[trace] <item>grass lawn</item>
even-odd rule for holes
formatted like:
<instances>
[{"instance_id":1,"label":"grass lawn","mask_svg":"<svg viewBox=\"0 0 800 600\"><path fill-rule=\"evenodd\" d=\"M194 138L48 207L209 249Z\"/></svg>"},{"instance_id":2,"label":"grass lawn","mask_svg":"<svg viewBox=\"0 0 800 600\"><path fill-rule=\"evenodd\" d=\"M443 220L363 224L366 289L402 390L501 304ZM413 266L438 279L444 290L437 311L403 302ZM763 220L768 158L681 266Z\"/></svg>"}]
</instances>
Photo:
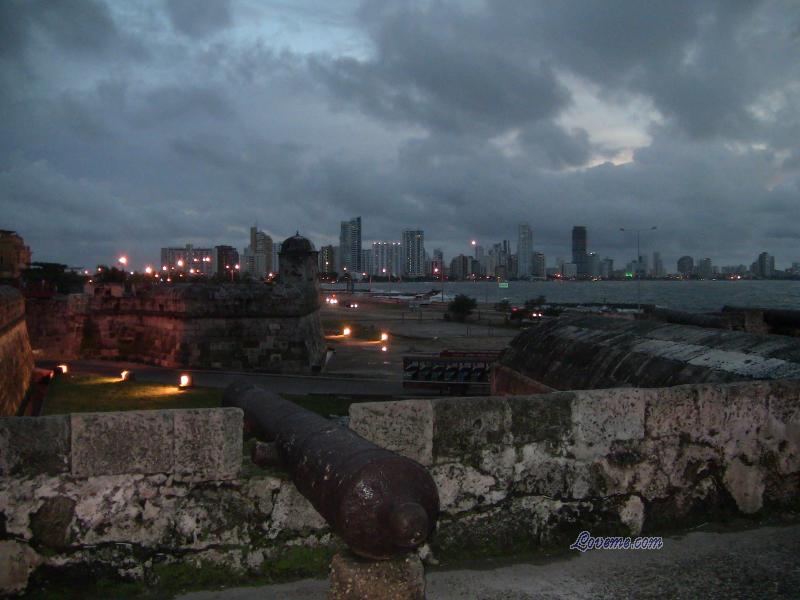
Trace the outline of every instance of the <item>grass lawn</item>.
<instances>
[{"instance_id":1,"label":"grass lawn","mask_svg":"<svg viewBox=\"0 0 800 600\"><path fill-rule=\"evenodd\" d=\"M192 388L185 390L178 390L176 386L133 381L121 382L119 378L88 375L71 374L54 379L48 387L43 414L47 415L80 412L95 412L141 410L216 407L220 406L223 390L210 388Z\"/></svg>"},{"instance_id":2,"label":"grass lawn","mask_svg":"<svg viewBox=\"0 0 800 600\"><path fill-rule=\"evenodd\" d=\"M118 377L106 377L93 375L72 374L56 378L49 384L43 414L48 415L69 413L216 407L220 406L224 390L212 388L191 388L187 390L178 390L176 386L134 381L121 382ZM350 405L355 402L382 401L393 399L384 396L319 394L295 395L288 394L283 397L311 411L326 417L331 415L346 416Z\"/></svg>"}]
</instances>

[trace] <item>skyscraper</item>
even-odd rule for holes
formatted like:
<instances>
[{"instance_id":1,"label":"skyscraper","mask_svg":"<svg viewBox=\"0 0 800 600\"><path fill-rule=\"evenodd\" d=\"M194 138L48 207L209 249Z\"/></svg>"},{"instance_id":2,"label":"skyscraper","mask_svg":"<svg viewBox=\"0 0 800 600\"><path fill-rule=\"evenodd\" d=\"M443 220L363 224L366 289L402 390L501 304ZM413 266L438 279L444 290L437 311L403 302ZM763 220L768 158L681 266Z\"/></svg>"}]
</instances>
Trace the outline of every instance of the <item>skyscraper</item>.
<instances>
[{"instance_id":1,"label":"skyscraper","mask_svg":"<svg viewBox=\"0 0 800 600\"><path fill-rule=\"evenodd\" d=\"M161 264L162 268L166 266L168 270L182 271L192 274L196 274L213 275L213 250L210 248L195 248L192 244L187 244L184 248L178 247L161 248Z\"/></svg>"},{"instance_id":2,"label":"skyscraper","mask_svg":"<svg viewBox=\"0 0 800 600\"><path fill-rule=\"evenodd\" d=\"M677 269L680 274L685 277L691 277L694 271L694 261L693 257L687 255L679 258L677 262Z\"/></svg>"},{"instance_id":3,"label":"skyscraper","mask_svg":"<svg viewBox=\"0 0 800 600\"><path fill-rule=\"evenodd\" d=\"M589 253L586 255L585 270L585 275L591 277L600 277L600 257L595 253Z\"/></svg>"},{"instance_id":4,"label":"skyscraper","mask_svg":"<svg viewBox=\"0 0 800 600\"><path fill-rule=\"evenodd\" d=\"M532 232L528 222L519 224L518 236L517 257L517 276L520 278L529 278L533 273L532 259L533 255L533 249Z\"/></svg>"},{"instance_id":5,"label":"skyscraper","mask_svg":"<svg viewBox=\"0 0 800 600\"><path fill-rule=\"evenodd\" d=\"M265 277L272 267L273 249L273 242L271 237L255 226L250 228L250 243L245 249L242 256L242 270L247 273L256 278L261 278Z\"/></svg>"},{"instance_id":6,"label":"skyscraper","mask_svg":"<svg viewBox=\"0 0 800 600\"><path fill-rule=\"evenodd\" d=\"M572 232L572 261L576 266L577 275L580 276L586 275L587 237L587 230L585 226L574 226Z\"/></svg>"},{"instance_id":7,"label":"skyscraper","mask_svg":"<svg viewBox=\"0 0 800 600\"><path fill-rule=\"evenodd\" d=\"M340 270L346 270L354 272L362 272L362 240L361 217L356 217L346 221L342 221L340 229Z\"/></svg>"},{"instance_id":8,"label":"skyscraper","mask_svg":"<svg viewBox=\"0 0 800 600\"><path fill-rule=\"evenodd\" d=\"M372 246L373 262L373 274L390 277L396 277L402 274L402 261L401 259L402 251L400 242L382 242L373 242Z\"/></svg>"},{"instance_id":9,"label":"skyscraper","mask_svg":"<svg viewBox=\"0 0 800 600\"><path fill-rule=\"evenodd\" d=\"M424 276L425 262L424 237L424 231L420 230L404 230L402 236L404 270L407 275L411 277L420 277Z\"/></svg>"},{"instance_id":10,"label":"skyscraper","mask_svg":"<svg viewBox=\"0 0 800 600\"><path fill-rule=\"evenodd\" d=\"M318 256L318 269L320 273L331 273L336 271L335 253L334 248L332 245L321 246Z\"/></svg>"},{"instance_id":11,"label":"skyscraper","mask_svg":"<svg viewBox=\"0 0 800 600\"><path fill-rule=\"evenodd\" d=\"M713 272L713 267L712 262L710 258L704 258L699 262L698 267L698 274L701 279L711 279Z\"/></svg>"},{"instance_id":12,"label":"skyscraper","mask_svg":"<svg viewBox=\"0 0 800 600\"><path fill-rule=\"evenodd\" d=\"M533 256L532 265L532 276L539 278L546 278L546 258L544 254L540 252L536 252Z\"/></svg>"},{"instance_id":13,"label":"skyscraper","mask_svg":"<svg viewBox=\"0 0 800 600\"><path fill-rule=\"evenodd\" d=\"M666 274L663 263L660 254L661 253L657 251L653 253L653 261L651 273L652 277L659 278L663 278Z\"/></svg>"},{"instance_id":14,"label":"skyscraper","mask_svg":"<svg viewBox=\"0 0 800 600\"><path fill-rule=\"evenodd\" d=\"M232 270L236 271L236 267L239 262L239 253L234 247L226 245L218 245L213 248L213 258L212 263L214 275L221 276L229 276Z\"/></svg>"}]
</instances>

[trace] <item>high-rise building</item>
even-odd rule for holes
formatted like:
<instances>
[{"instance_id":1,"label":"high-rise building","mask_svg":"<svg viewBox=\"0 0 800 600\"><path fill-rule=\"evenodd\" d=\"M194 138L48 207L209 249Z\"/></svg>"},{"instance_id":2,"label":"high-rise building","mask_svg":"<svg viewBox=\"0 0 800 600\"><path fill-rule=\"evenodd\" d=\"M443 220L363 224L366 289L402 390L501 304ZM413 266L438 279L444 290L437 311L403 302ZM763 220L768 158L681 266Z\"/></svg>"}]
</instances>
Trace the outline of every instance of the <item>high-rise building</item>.
<instances>
[{"instance_id":1,"label":"high-rise building","mask_svg":"<svg viewBox=\"0 0 800 600\"><path fill-rule=\"evenodd\" d=\"M637 278L645 278L647 275L649 270L648 265L648 259L646 255L639 255L636 261L632 263L634 267L634 273Z\"/></svg>"},{"instance_id":2,"label":"high-rise building","mask_svg":"<svg viewBox=\"0 0 800 600\"><path fill-rule=\"evenodd\" d=\"M585 271L584 275L590 277L600 277L600 257L595 253L590 253L586 255L585 261Z\"/></svg>"},{"instance_id":3,"label":"high-rise building","mask_svg":"<svg viewBox=\"0 0 800 600\"><path fill-rule=\"evenodd\" d=\"M273 252L274 251L272 238L264 232L259 230L255 226L250 228L250 243L244 250L242 254L242 271L258 279L266 277L268 273L272 270Z\"/></svg>"},{"instance_id":4,"label":"high-rise building","mask_svg":"<svg viewBox=\"0 0 800 600\"><path fill-rule=\"evenodd\" d=\"M679 258L677 262L677 269L678 273L687 278L692 276L694 272L694 261L693 257L687 255Z\"/></svg>"},{"instance_id":5,"label":"high-rise building","mask_svg":"<svg viewBox=\"0 0 800 600\"><path fill-rule=\"evenodd\" d=\"M568 279L577 277L577 266L573 263L563 263L561 269L561 273L563 277Z\"/></svg>"},{"instance_id":6,"label":"high-rise building","mask_svg":"<svg viewBox=\"0 0 800 600\"><path fill-rule=\"evenodd\" d=\"M586 275L587 240L587 228L584 226L579 226L575 225L572 231L572 262L576 265L577 275L580 276Z\"/></svg>"},{"instance_id":7,"label":"high-rise building","mask_svg":"<svg viewBox=\"0 0 800 600\"><path fill-rule=\"evenodd\" d=\"M604 279L608 279L613 275L614 267L614 263L613 259L607 257L600 262L600 277Z\"/></svg>"},{"instance_id":8,"label":"high-rise building","mask_svg":"<svg viewBox=\"0 0 800 600\"><path fill-rule=\"evenodd\" d=\"M237 271L236 267L239 265L239 254L236 248L228 245L218 245L213 248L212 257L212 270L214 275L219 276L230 276L231 273Z\"/></svg>"},{"instance_id":9,"label":"high-rise building","mask_svg":"<svg viewBox=\"0 0 800 600\"><path fill-rule=\"evenodd\" d=\"M374 252L370 249L362 249L361 270L362 276L371 276L374 272Z\"/></svg>"},{"instance_id":10,"label":"high-rise building","mask_svg":"<svg viewBox=\"0 0 800 600\"><path fill-rule=\"evenodd\" d=\"M712 262L710 258L704 258L699 262L698 267L698 276L702 279L711 279L713 274L713 267Z\"/></svg>"},{"instance_id":11,"label":"high-rise building","mask_svg":"<svg viewBox=\"0 0 800 600\"><path fill-rule=\"evenodd\" d=\"M30 265L32 254L29 247L25 245L23 238L13 231L5 230L0 230L0 279L18 279L22 271Z\"/></svg>"},{"instance_id":12,"label":"high-rise building","mask_svg":"<svg viewBox=\"0 0 800 600\"><path fill-rule=\"evenodd\" d=\"M450 266L449 277L454 280L462 280L467 279L470 275L471 267L475 260L470 257L460 254L452 259Z\"/></svg>"},{"instance_id":13,"label":"high-rise building","mask_svg":"<svg viewBox=\"0 0 800 600\"><path fill-rule=\"evenodd\" d=\"M405 230L402 235L402 245L404 265L404 273L410 277L423 277L425 270L424 230Z\"/></svg>"},{"instance_id":14,"label":"high-rise building","mask_svg":"<svg viewBox=\"0 0 800 600\"><path fill-rule=\"evenodd\" d=\"M533 253L532 268L532 276L538 278L546 278L546 258L544 254L540 252Z\"/></svg>"},{"instance_id":15,"label":"high-rise building","mask_svg":"<svg viewBox=\"0 0 800 600\"><path fill-rule=\"evenodd\" d=\"M435 248L433 251L433 256L432 260L438 264L443 266L444 261L444 257L443 252L441 248Z\"/></svg>"},{"instance_id":16,"label":"high-rise building","mask_svg":"<svg viewBox=\"0 0 800 600\"><path fill-rule=\"evenodd\" d=\"M274 242L273 245L272 250L271 267L270 271L274 274L278 274L280 267L279 257L281 252L282 246L282 242Z\"/></svg>"},{"instance_id":17,"label":"high-rise building","mask_svg":"<svg viewBox=\"0 0 800 600\"><path fill-rule=\"evenodd\" d=\"M191 274L197 274L212 275L214 271L213 262L213 250L210 248L195 248L192 244L188 244L184 247L173 247L161 248L161 262L162 270L183 272Z\"/></svg>"},{"instance_id":18,"label":"high-rise building","mask_svg":"<svg viewBox=\"0 0 800 600\"><path fill-rule=\"evenodd\" d=\"M373 274L390 277L397 277L403 274L402 255L402 247L400 242L391 242L381 241L372 243L373 265Z\"/></svg>"},{"instance_id":19,"label":"high-rise building","mask_svg":"<svg viewBox=\"0 0 800 600\"><path fill-rule=\"evenodd\" d=\"M657 252L653 252L653 262L651 272L651 276L655 278L661 278L665 277L666 273L660 254L660 252L655 251Z\"/></svg>"},{"instance_id":20,"label":"high-rise building","mask_svg":"<svg viewBox=\"0 0 800 600\"><path fill-rule=\"evenodd\" d=\"M346 221L342 221L340 228L340 269L355 272L363 272L361 263L362 257L362 238L361 217L356 217Z\"/></svg>"},{"instance_id":21,"label":"high-rise building","mask_svg":"<svg viewBox=\"0 0 800 600\"><path fill-rule=\"evenodd\" d=\"M320 273L331 273L336 272L337 266L336 266L334 246L331 245L321 246L318 256L318 269Z\"/></svg>"},{"instance_id":22,"label":"high-rise building","mask_svg":"<svg viewBox=\"0 0 800 600\"><path fill-rule=\"evenodd\" d=\"M533 273L532 261L533 255L533 246L532 231L528 223L520 223L518 231L517 260L517 276L520 278L529 278Z\"/></svg>"},{"instance_id":23,"label":"high-rise building","mask_svg":"<svg viewBox=\"0 0 800 600\"><path fill-rule=\"evenodd\" d=\"M756 263L757 269L755 273L756 276L762 278L769 278L774 275L775 267L775 261L773 256L766 252L759 253Z\"/></svg>"}]
</instances>

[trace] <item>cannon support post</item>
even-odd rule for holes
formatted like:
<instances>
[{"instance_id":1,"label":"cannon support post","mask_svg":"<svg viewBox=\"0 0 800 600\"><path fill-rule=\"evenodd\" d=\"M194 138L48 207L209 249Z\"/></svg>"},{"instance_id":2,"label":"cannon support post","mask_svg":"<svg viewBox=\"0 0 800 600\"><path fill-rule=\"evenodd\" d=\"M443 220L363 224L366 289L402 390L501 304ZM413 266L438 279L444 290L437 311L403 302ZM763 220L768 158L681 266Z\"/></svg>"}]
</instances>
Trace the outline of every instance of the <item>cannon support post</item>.
<instances>
[{"instance_id":1,"label":"cannon support post","mask_svg":"<svg viewBox=\"0 0 800 600\"><path fill-rule=\"evenodd\" d=\"M281 398L277 395L247 383L234 383L224 392L223 405L243 408L246 420L265 441L274 442L280 464L288 473L297 488L355 553L363 557L375 559L388 559L421 546L435 528L439 510L439 500L436 485L427 470L417 462L375 445L348 429Z\"/></svg>"}]
</instances>

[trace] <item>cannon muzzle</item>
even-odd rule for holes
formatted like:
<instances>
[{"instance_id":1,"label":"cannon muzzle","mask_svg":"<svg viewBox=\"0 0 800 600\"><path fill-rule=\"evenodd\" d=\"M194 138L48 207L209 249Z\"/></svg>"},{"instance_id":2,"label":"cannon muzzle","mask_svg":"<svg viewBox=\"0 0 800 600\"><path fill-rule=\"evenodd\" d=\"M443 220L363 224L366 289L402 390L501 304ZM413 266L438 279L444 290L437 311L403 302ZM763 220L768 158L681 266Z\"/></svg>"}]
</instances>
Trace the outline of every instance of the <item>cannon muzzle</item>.
<instances>
[{"instance_id":1,"label":"cannon muzzle","mask_svg":"<svg viewBox=\"0 0 800 600\"><path fill-rule=\"evenodd\" d=\"M289 474L296 487L356 554L373 559L386 559L403 552L407 552L422 545L435 528L439 510L439 499L436 485L427 470L419 463L373 444L352 431L265 390L248 383L235 383L226 388L222 405L241 408L245 414L245 420L263 440L275 443L280 464Z\"/></svg>"}]
</instances>

